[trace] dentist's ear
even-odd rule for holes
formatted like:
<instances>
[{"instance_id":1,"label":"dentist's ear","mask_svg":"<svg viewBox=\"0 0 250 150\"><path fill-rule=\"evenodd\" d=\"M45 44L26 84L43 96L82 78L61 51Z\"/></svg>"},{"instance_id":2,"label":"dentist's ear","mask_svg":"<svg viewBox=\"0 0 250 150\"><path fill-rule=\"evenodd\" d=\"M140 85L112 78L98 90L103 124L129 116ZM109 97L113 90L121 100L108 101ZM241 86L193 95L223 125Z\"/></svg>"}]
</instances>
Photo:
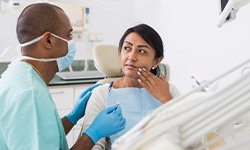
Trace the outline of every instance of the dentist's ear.
<instances>
[{"instance_id":1,"label":"dentist's ear","mask_svg":"<svg viewBox=\"0 0 250 150\"><path fill-rule=\"evenodd\" d=\"M50 39L47 39L47 43L51 44L51 43Z\"/></svg>"},{"instance_id":2,"label":"dentist's ear","mask_svg":"<svg viewBox=\"0 0 250 150\"><path fill-rule=\"evenodd\" d=\"M51 42L52 44L51 37L52 37L50 32L45 32L43 35L43 43L46 48L51 48L52 47Z\"/></svg>"}]
</instances>

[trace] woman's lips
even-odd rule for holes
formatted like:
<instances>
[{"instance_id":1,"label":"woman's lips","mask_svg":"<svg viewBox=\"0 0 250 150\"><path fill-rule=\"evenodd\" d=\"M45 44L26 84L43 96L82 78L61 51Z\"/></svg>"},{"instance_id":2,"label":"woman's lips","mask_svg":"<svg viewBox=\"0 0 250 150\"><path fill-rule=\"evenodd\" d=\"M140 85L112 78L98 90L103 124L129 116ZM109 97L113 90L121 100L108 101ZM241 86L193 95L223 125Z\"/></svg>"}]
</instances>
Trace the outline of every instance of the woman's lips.
<instances>
[{"instance_id":1,"label":"woman's lips","mask_svg":"<svg viewBox=\"0 0 250 150\"><path fill-rule=\"evenodd\" d=\"M137 66L129 64L126 64L125 67L129 69L139 68Z\"/></svg>"}]
</instances>

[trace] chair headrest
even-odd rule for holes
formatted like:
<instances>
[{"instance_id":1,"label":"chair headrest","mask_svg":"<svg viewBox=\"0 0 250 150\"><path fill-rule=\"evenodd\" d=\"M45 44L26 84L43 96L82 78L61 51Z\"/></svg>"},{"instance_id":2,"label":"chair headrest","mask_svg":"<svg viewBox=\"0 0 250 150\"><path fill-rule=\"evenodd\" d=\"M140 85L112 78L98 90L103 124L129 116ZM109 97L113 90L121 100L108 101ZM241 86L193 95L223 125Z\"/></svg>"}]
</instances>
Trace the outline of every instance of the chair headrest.
<instances>
[{"instance_id":1,"label":"chair headrest","mask_svg":"<svg viewBox=\"0 0 250 150\"><path fill-rule=\"evenodd\" d=\"M121 71L120 70L120 57L118 51L118 47L113 45L98 45L94 47L92 52L93 54L94 64L98 71L102 72L104 74L108 77L121 77L122 75Z\"/></svg>"}]
</instances>

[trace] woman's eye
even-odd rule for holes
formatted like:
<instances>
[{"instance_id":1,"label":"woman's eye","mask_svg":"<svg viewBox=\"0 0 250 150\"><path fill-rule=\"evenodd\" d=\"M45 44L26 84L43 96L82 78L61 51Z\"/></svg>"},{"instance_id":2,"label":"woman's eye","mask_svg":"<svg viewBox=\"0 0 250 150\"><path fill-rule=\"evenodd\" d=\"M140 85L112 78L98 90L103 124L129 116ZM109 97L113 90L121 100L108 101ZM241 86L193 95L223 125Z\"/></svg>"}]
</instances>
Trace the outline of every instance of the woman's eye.
<instances>
[{"instance_id":1,"label":"woman's eye","mask_svg":"<svg viewBox=\"0 0 250 150\"><path fill-rule=\"evenodd\" d=\"M125 46L124 49L125 50L130 50L130 48Z\"/></svg>"},{"instance_id":2,"label":"woman's eye","mask_svg":"<svg viewBox=\"0 0 250 150\"><path fill-rule=\"evenodd\" d=\"M139 52L142 53L146 53L146 51L142 49L140 49Z\"/></svg>"}]
</instances>

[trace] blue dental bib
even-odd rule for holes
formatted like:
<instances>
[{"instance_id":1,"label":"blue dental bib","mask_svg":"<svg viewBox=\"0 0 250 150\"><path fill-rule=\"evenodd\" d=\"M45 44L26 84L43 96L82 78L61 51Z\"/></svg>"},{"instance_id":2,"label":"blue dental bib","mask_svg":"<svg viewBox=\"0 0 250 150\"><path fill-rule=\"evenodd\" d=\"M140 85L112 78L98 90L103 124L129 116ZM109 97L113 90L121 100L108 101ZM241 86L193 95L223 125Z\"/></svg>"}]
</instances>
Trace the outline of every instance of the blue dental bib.
<instances>
[{"instance_id":1,"label":"blue dental bib","mask_svg":"<svg viewBox=\"0 0 250 150\"><path fill-rule=\"evenodd\" d=\"M105 104L105 108L116 105L116 101L121 101L120 108L121 106L123 116L126 120L126 125L125 129L111 136L110 137L112 143L116 139L124 134L133 127L141 120L150 113L161 105L162 103L151 95L146 89L142 88L136 88L132 87L130 88L125 88L113 89L109 91Z\"/></svg>"}]
</instances>

